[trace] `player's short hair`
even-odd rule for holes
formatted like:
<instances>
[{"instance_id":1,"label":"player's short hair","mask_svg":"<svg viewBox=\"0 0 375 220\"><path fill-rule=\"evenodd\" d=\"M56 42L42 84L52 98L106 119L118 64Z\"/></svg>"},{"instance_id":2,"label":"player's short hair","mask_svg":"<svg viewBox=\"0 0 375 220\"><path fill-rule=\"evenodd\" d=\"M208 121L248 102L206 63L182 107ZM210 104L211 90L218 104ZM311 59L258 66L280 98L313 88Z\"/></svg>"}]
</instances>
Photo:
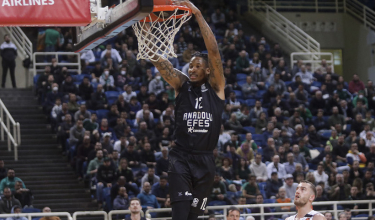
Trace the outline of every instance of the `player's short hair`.
<instances>
[{"instance_id":1,"label":"player's short hair","mask_svg":"<svg viewBox=\"0 0 375 220\"><path fill-rule=\"evenodd\" d=\"M205 62L208 68L208 54L205 54L200 52L196 52L192 54L192 59L194 57L198 57L202 58Z\"/></svg>"},{"instance_id":2,"label":"player's short hair","mask_svg":"<svg viewBox=\"0 0 375 220\"><path fill-rule=\"evenodd\" d=\"M236 207L232 206L228 208L227 213L227 217L228 217L230 213L234 211L238 211L240 214L240 210Z\"/></svg>"},{"instance_id":3,"label":"player's short hair","mask_svg":"<svg viewBox=\"0 0 375 220\"><path fill-rule=\"evenodd\" d=\"M315 197L316 197L317 193L315 185L311 182L306 180L303 180L299 182L301 183L305 183L309 184L311 189L312 189L313 192Z\"/></svg>"},{"instance_id":4,"label":"player's short hair","mask_svg":"<svg viewBox=\"0 0 375 220\"><path fill-rule=\"evenodd\" d=\"M139 198L135 197L134 197L130 199L129 203L131 203L133 201L138 201L139 203L140 204L141 204L141 200Z\"/></svg>"}]
</instances>

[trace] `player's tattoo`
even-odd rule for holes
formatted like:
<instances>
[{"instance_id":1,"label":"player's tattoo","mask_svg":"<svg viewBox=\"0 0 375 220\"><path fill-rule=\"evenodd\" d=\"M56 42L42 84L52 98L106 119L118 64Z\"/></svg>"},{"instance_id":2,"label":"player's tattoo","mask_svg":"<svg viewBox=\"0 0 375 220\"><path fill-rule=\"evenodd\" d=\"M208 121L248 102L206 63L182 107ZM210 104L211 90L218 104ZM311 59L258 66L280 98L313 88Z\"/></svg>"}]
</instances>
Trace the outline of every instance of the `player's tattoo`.
<instances>
[{"instance_id":1,"label":"player's tattoo","mask_svg":"<svg viewBox=\"0 0 375 220\"><path fill-rule=\"evenodd\" d=\"M156 66L161 74L165 80L172 80L172 78L174 78L178 77L178 75L169 61L161 61L163 62L158 62L157 61Z\"/></svg>"}]
</instances>

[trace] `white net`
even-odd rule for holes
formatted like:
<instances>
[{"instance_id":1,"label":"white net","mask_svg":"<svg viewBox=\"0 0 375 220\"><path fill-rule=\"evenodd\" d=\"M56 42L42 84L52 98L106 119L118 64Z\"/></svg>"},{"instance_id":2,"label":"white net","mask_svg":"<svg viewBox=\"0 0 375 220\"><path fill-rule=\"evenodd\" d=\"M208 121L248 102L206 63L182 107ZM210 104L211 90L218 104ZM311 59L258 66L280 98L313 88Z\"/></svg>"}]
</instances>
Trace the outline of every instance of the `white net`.
<instances>
[{"instance_id":1,"label":"white net","mask_svg":"<svg viewBox=\"0 0 375 220\"><path fill-rule=\"evenodd\" d=\"M142 59L148 59L156 63L162 56L167 59L173 57L177 57L177 56L174 50L173 44L175 36L180 29L183 24L191 18L191 14L187 11L176 8L175 10L170 12L162 11L158 12L154 12L154 17L152 18L151 14L142 21L137 22L132 26L134 30L137 37L138 43L138 48L139 52L137 56L137 60ZM150 20L152 22L146 22L146 20ZM155 20L155 14L158 17Z\"/></svg>"}]
</instances>

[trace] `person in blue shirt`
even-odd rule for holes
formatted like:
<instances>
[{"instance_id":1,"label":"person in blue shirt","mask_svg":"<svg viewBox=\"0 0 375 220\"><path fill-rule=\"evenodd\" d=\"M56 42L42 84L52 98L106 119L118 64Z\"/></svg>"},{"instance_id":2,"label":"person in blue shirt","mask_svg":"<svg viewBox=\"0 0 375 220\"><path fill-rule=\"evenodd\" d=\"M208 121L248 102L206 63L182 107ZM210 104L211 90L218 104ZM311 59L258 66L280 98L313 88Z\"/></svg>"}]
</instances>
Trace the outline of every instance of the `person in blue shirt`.
<instances>
[{"instance_id":1,"label":"person in blue shirt","mask_svg":"<svg viewBox=\"0 0 375 220\"><path fill-rule=\"evenodd\" d=\"M155 195L157 200L161 206L164 206L164 204L167 198L167 196L169 193L169 189L168 180L167 176L161 176L159 182L154 184L152 188L152 194Z\"/></svg>"},{"instance_id":2,"label":"person in blue shirt","mask_svg":"<svg viewBox=\"0 0 375 220\"><path fill-rule=\"evenodd\" d=\"M139 196L136 196L140 199L142 208L145 212L146 211L149 209L160 208L160 205L157 200L155 195L151 194L151 186L149 182L145 182L143 185L143 192L137 195Z\"/></svg>"}]
</instances>

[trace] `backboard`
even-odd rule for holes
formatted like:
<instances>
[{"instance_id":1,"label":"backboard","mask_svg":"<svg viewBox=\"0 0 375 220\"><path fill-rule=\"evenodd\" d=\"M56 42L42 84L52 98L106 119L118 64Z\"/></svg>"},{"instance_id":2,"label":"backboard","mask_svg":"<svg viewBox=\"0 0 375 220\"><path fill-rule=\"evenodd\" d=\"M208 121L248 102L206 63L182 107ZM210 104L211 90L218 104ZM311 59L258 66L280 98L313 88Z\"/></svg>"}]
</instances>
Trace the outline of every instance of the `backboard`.
<instances>
[{"instance_id":1,"label":"backboard","mask_svg":"<svg viewBox=\"0 0 375 220\"><path fill-rule=\"evenodd\" d=\"M77 37L77 41L74 47L75 52L84 52L93 49L107 40L115 36L120 32L129 27L140 20L144 18L152 12L154 4L154 0L128 0L108 9L109 7L101 8L101 0L90 0L91 4L91 13L95 16L90 24L84 27L77 27L76 35Z\"/></svg>"}]
</instances>

